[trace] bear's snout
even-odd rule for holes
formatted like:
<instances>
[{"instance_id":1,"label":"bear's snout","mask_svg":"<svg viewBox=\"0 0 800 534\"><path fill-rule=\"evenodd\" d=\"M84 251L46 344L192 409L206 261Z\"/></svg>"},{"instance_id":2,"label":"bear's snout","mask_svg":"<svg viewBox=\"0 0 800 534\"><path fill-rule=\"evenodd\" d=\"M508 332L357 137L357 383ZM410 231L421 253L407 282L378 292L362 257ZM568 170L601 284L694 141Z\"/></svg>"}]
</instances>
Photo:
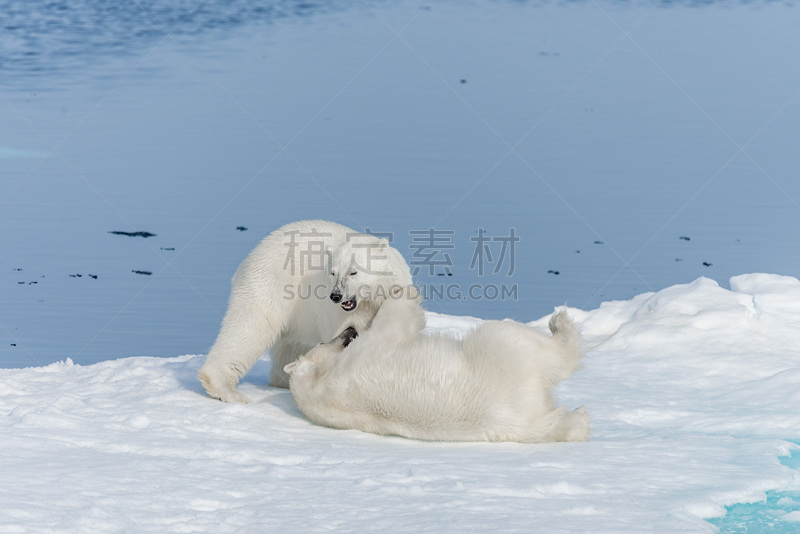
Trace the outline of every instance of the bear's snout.
<instances>
[{"instance_id":1,"label":"bear's snout","mask_svg":"<svg viewBox=\"0 0 800 534\"><path fill-rule=\"evenodd\" d=\"M330 295L330 299L335 303L339 303L341 301L342 297L342 293L337 289L337 290L332 291Z\"/></svg>"}]
</instances>

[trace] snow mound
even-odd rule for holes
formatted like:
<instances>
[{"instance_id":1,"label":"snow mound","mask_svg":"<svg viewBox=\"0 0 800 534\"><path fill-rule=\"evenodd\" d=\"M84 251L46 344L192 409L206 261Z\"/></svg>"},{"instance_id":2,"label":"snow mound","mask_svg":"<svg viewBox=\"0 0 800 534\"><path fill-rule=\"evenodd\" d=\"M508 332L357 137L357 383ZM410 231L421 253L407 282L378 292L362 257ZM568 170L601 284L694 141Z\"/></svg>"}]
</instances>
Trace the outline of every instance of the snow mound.
<instances>
[{"instance_id":1,"label":"snow mound","mask_svg":"<svg viewBox=\"0 0 800 534\"><path fill-rule=\"evenodd\" d=\"M297 410L288 392L266 386L267 362L260 362L240 387L255 403L245 406L227 405L205 397L195 377L204 356L125 358L82 367L67 361L39 368L0 370L0 469L6 482L0 486L0 531L105 531L411 531L420 532L505 530L555 532L712 532L714 527L702 519L721 515L734 503L764 501L767 491L799 489L797 472L778 460L799 448L790 441L800 441L800 282L795 278L764 274L734 276L728 290L705 278L625 301L607 302L594 311L569 310L583 331L588 351L585 366L558 390L559 401L571 408L584 403L592 416L593 434L589 443L532 445L426 443L313 426ZM459 335L480 321L429 313L428 328ZM799 512L788 512L784 521L796 525ZM546 328L547 317L530 324Z\"/></svg>"}]
</instances>

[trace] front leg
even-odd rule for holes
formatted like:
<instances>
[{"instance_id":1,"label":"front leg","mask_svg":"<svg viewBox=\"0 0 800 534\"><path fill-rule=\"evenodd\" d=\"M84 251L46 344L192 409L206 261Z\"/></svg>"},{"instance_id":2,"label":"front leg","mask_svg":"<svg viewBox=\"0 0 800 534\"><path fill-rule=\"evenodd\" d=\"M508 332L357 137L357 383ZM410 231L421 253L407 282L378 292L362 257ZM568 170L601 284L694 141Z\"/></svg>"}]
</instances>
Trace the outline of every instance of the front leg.
<instances>
[{"instance_id":1,"label":"front leg","mask_svg":"<svg viewBox=\"0 0 800 534\"><path fill-rule=\"evenodd\" d=\"M425 327L425 320L424 311L416 297L402 295L397 295L383 303L376 315L369 330L363 334L371 340L369 344L378 343L374 346L389 347L399 345L415 338Z\"/></svg>"},{"instance_id":2,"label":"front leg","mask_svg":"<svg viewBox=\"0 0 800 534\"><path fill-rule=\"evenodd\" d=\"M351 326L346 329L338 338L342 344L342 349L346 348L358 335L354 327Z\"/></svg>"},{"instance_id":3,"label":"front leg","mask_svg":"<svg viewBox=\"0 0 800 534\"><path fill-rule=\"evenodd\" d=\"M282 369L288 384L290 376L302 369L307 369L311 366L321 365L324 361L341 353L358 335L355 329L351 326L346 329L336 337L327 343L321 343L296 360L285 365ZM273 374L277 368L273 366Z\"/></svg>"}]
</instances>

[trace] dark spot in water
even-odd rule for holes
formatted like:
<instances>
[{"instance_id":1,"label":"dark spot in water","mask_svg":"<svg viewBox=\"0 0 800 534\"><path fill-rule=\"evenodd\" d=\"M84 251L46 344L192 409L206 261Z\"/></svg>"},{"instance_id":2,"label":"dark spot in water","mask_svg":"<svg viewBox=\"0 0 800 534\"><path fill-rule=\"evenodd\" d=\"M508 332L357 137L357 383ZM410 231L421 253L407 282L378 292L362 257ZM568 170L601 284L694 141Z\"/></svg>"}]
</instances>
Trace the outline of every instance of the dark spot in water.
<instances>
[{"instance_id":1,"label":"dark spot in water","mask_svg":"<svg viewBox=\"0 0 800 534\"><path fill-rule=\"evenodd\" d=\"M89 274L88 276L93 279L98 279L98 276L93 274Z\"/></svg>"},{"instance_id":2,"label":"dark spot in water","mask_svg":"<svg viewBox=\"0 0 800 534\"><path fill-rule=\"evenodd\" d=\"M174 251L175 249L175 247L161 247L161 250L168 251Z\"/></svg>"},{"instance_id":3,"label":"dark spot in water","mask_svg":"<svg viewBox=\"0 0 800 534\"><path fill-rule=\"evenodd\" d=\"M466 84L467 82L467 80L463 78L459 80L461 84Z\"/></svg>"},{"instance_id":4,"label":"dark spot in water","mask_svg":"<svg viewBox=\"0 0 800 534\"><path fill-rule=\"evenodd\" d=\"M682 262L685 261L681 258L676 258L675 261L678 262Z\"/></svg>"},{"instance_id":5,"label":"dark spot in water","mask_svg":"<svg viewBox=\"0 0 800 534\"><path fill-rule=\"evenodd\" d=\"M109 231L108 233L115 235L122 235L132 237L141 237L146 238L155 236L157 235L152 233L143 231L130 232L122 231Z\"/></svg>"},{"instance_id":6,"label":"dark spot in water","mask_svg":"<svg viewBox=\"0 0 800 534\"><path fill-rule=\"evenodd\" d=\"M16 343L12 343L10 344L12 347L16 347L17 345Z\"/></svg>"},{"instance_id":7,"label":"dark spot in water","mask_svg":"<svg viewBox=\"0 0 800 534\"><path fill-rule=\"evenodd\" d=\"M679 236L680 241L681 240L690 241L690 237L686 236Z\"/></svg>"},{"instance_id":8,"label":"dark spot in water","mask_svg":"<svg viewBox=\"0 0 800 534\"><path fill-rule=\"evenodd\" d=\"M550 274L559 275L560 273L560 271L554 270L548 270L547 272Z\"/></svg>"},{"instance_id":9,"label":"dark spot in water","mask_svg":"<svg viewBox=\"0 0 800 534\"><path fill-rule=\"evenodd\" d=\"M578 254L579 254L582 252L579 250L574 251Z\"/></svg>"},{"instance_id":10,"label":"dark spot in water","mask_svg":"<svg viewBox=\"0 0 800 534\"><path fill-rule=\"evenodd\" d=\"M240 226L236 227L236 230L241 231L247 231L248 229L247 227L243 226Z\"/></svg>"},{"instance_id":11,"label":"dark spot in water","mask_svg":"<svg viewBox=\"0 0 800 534\"><path fill-rule=\"evenodd\" d=\"M599 240L595 240L593 244L600 245L604 244L604 242Z\"/></svg>"},{"instance_id":12,"label":"dark spot in water","mask_svg":"<svg viewBox=\"0 0 800 534\"><path fill-rule=\"evenodd\" d=\"M148 271L138 270L132 270L133 273L141 275L148 275L146 276L152 275L152 272Z\"/></svg>"},{"instance_id":13,"label":"dark spot in water","mask_svg":"<svg viewBox=\"0 0 800 534\"><path fill-rule=\"evenodd\" d=\"M79 278L83 276L80 274L71 274L68 276L75 278Z\"/></svg>"},{"instance_id":14,"label":"dark spot in water","mask_svg":"<svg viewBox=\"0 0 800 534\"><path fill-rule=\"evenodd\" d=\"M712 263L704 262L702 264L707 267L709 267L713 265Z\"/></svg>"},{"instance_id":15,"label":"dark spot in water","mask_svg":"<svg viewBox=\"0 0 800 534\"><path fill-rule=\"evenodd\" d=\"M19 272L20 272L24 269L19 268L15 268L12 270Z\"/></svg>"}]
</instances>

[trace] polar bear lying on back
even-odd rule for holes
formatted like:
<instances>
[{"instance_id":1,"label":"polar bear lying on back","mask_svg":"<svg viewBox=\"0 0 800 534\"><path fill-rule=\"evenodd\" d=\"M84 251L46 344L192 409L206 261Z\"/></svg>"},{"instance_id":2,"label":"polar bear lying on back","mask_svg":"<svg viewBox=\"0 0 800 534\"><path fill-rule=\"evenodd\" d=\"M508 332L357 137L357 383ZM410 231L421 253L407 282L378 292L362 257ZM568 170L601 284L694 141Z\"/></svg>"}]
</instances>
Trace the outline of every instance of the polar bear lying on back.
<instances>
[{"instance_id":1,"label":"polar bear lying on back","mask_svg":"<svg viewBox=\"0 0 800 534\"><path fill-rule=\"evenodd\" d=\"M554 407L552 389L556 383L569 377L578 366L582 354L579 334L565 311L555 312L550 321L551 336L544 335L533 328L513 321L487 321L458 340L439 334L423 335L424 313L414 298L396 294L379 309L370 329L358 336L352 327L330 342L320 345L284 368L290 376L291 392L300 410L313 422L330 427L402 436L415 439L449 441L512 441L525 442L586 441L590 431L588 413L582 408L572 411Z\"/></svg>"}]
</instances>

